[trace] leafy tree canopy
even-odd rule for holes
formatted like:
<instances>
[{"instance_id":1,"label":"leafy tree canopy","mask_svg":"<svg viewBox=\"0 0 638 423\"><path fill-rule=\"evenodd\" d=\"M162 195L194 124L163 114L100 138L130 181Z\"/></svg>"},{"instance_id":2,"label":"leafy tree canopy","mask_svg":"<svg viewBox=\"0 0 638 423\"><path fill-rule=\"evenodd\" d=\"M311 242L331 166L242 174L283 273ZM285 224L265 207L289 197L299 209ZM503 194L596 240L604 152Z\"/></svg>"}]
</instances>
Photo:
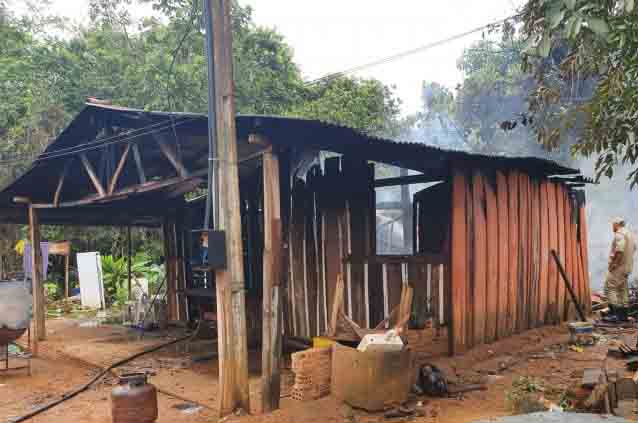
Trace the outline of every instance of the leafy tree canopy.
<instances>
[{"instance_id":1,"label":"leafy tree canopy","mask_svg":"<svg viewBox=\"0 0 638 423\"><path fill-rule=\"evenodd\" d=\"M605 175L611 177L617 165L628 164L635 167L638 156L637 128L638 108L638 19L634 0L528 0L522 12L523 32L527 38L526 50L527 64L536 73L539 84L533 96L532 109L539 118L536 132L540 142L552 146L575 134L577 139L572 151L588 156L597 156L596 168L598 177ZM638 167L628 176L632 187L638 183Z\"/></svg>"},{"instance_id":2,"label":"leafy tree canopy","mask_svg":"<svg viewBox=\"0 0 638 423\"><path fill-rule=\"evenodd\" d=\"M32 156L42 150L50 138L56 135L81 108L87 96L106 98L117 104L151 110L207 112L207 78L204 35L200 2L185 0L89 0L90 24L71 28L61 19L42 15L47 0L39 0L25 17L16 17L5 7L0 8L0 91L3 101L0 105L0 160L26 154ZM340 78L318 86L306 86L294 59L292 50L282 35L271 29L257 26L252 19L252 9L234 4L233 11L236 104L238 113L288 115L315 118L351 126L377 134L390 135L396 132L399 105L390 88L375 80ZM154 16L134 19L129 11L134 2L146 3L155 10ZM0 176L5 183L26 165L27 161L21 165Z\"/></svg>"}]
</instances>

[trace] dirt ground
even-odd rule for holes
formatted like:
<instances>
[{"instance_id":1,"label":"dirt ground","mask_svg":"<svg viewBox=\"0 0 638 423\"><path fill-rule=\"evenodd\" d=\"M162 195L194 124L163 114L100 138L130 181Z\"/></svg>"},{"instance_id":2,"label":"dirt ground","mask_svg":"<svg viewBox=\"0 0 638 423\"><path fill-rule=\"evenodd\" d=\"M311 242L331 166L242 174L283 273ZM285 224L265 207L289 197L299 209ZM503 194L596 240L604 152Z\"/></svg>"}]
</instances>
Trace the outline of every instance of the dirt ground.
<instances>
[{"instance_id":1,"label":"dirt ground","mask_svg":"<svg viewBox=\"0 0 638 423\"><path fill-rule=\"evenodd\" d=\"M461 423L511 414L507 407L506 396L514 381L521 376L535 377L556 389L564 389L580 382L583 368L605 366L622 370L623 361L606 357L607 347L613 334L604 335L599 344L577 352L567 348L568 335L565 327L549 327L530 331L492 344L479 347L462 356L436 358L431 355L433 350L414 345L418 362L430 362L440 367L452 383L487 383L487 390L467 393L454 398L422 398L427 416L411 420L420 423ZM166 341L167 336L146 336L140 340L137 333L118 326L78 327L78 321L64 319L48 320L48 340L40 344L40 356L32 360L32 376L21 370L0 374L0 420L4 421L23 414L85 383L103 367L153 345ZM119 372L149 370L155 373L150 380L159 390L159 422L216 422L217 361L213 359L194 363L191 358L217 350L212 342L199 342L190 346L178 345L142 357L117 370ZM288 397L294 376L289 369L283 369L282 408L269 415L259 415L259 354L251 353L250 383L252 415L232 417L224 421L253 423L272 422L333 422L354 421L362 423L387 421L382 414L372 414L344 409L334 398L328 397L317 401L301 403ZM32 422L111 422L109 392L115 383L115 377L109 376L82 394L34 418ZM426 337L421 341L435 346L443 341Z\"/></svg>"}]
</instances>

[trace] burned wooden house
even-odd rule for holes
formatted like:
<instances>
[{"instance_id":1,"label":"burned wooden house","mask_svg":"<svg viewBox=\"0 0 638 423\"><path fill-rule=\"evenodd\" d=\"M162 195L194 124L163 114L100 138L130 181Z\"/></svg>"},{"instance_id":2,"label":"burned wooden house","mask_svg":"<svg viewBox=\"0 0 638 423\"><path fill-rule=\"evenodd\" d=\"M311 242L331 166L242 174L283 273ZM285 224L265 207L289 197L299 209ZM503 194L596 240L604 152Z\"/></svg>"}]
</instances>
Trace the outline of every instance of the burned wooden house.
<instances>
[{"instance_id":1,"label":"burned wooden house","mask_svg":"<svg viewBox=\"0 0 638 423\"><path fill-rule=\"evenodd\" d=\"M376 138L348 128L311 120L265 116L240 116L236 118L249 341L258 346L261 333L262 284L266 253L281 252L281 268L274 271L284 292L282 304L284 334L308 337L325 334L332 311L332 297L340 274L345 284L345 314L363 328L372 328L384 320L399 303L403 286L412 286L414 295L411 327L433 336L439 332L443 353L453 354L542 325L558 323L574 316L574 308L550 251L556 249L580 303L590 310L586 228L582 179L578 171L541 158L494 157ZM205 115L153 112L89 103L25 173L2 192L0 221L37 224L142 226L164 228L170 320L198 319L215 310L213 279L192 265L197 246L190 233L203 225L204 201L187 195L205 184L207 169L207 119ZM381 167L393 166L404 170L396 176L379 177ZM387 196L383 191L397 189L399 194ZM400 243L398 252L388 247Z\"/></svg>"}]
</instances>

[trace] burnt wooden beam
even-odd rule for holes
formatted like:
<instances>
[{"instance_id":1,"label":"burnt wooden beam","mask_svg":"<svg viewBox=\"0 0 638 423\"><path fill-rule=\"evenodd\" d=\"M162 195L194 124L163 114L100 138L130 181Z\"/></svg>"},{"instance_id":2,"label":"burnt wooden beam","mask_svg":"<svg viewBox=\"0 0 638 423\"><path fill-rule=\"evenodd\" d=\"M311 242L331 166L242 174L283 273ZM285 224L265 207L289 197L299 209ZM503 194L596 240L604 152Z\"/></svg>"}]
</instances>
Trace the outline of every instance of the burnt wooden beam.
<instances>
[{"instance_id":1,"label":"burnt wooden beam","mask_svg":"<svg viewBox=\"0 0 638 423\"><path fill-rule=\"evenodd\" d=\"M100 197L103 197L107 194L99 179L93 167L85 154L81 152L80 158L85 169L94 186Z\"/></svg>"},{"instance_id":2,"label":"burnt wooden beam","mask_svg":"<svg viewBox=\"0 0 638 423\"><path fill-rule=\"evenodd\" d=\"M29 229L29 239L31 247L31 273L33 298L34 332L31 339L34 343L34 354L37 354L37 343L46 339L46 325L45 320L46 310L46 306L44 298L44 286L42 278L42 265L40 224L37 210L31 204L28 209Z\"/></svg>"},{"instance_id":3,"label":"burnt wooden beam","mask_svg":"<svg viewBox=\"0 0 638 423\"><path fill-rule=\"evenodd\" d=\"M108 190L109 195L113 194L120 176L123 171L125 164L129 154L131 147L131 143L127 144L123 153L119 161L115 171L110 182Z\"/></svg>"},{"instance_id":4,"label":"burnt wooden beam","mask_svg":"<svg viewBox=\"0 0 638 423\"><path fill-rule=\"evenodd\" d=\"M444 179L439 175L434 175L423 174L419 175L412 175L396 177L378 179L374 181L374 188L415 184L420 183L425 183L442 181Z\"/></svg>"},{"instance_id":5,"label":"burnt wooden beam","mask_svg":"<svg viewBox=\"0 0 638 423\"><path fill-rule=\"evenodd\" d=\"M136 144L132 144L133 153L134 159L136 166L139 179L142 184L147 182L146 174L145 173L142 162L141 156L138 145Z\"/></svg>"},{"instance_id":6,"label":"burnt wooden beam","mask_svg":"<svg viewBox=\"0 0 638 423\"><path fill-rule=\"evenodd\" d=\"M54 196L53 203L56 208L59 205L60 201L61 194L67 174L71 164L73 162L73 158L70 158L65 164L57 186Z\"/></svg>"},{"instance_id":7,"label":"burnt wooden beam","mask_svg":"<svg viewBox=\"0 0 638 423\"><path fill-rule=\"evenodd\" d=\"M263 158L263 167L264 229L263 272L262 362L262 412L269 412L279 408L281 388L280 373L282 347L281 334L282 324L281 293L280 289L281 281L282 249L280 184L279 175L279 163L277 155L267 151Z\"/></svg>"},{"instance_id":8,"label":"burnt wooden beam","mask_svg":"<svg viewBox=\"0 0 638 423\"><path fill-rule=\"evenodd\" d=\"M91 195L78 200L63 202L58 205L58 207L75 207L94 204L102 204L110 202L115 202L133 194L151 191L190 181L197 183L204 182L198 177L204 175L206 171L200 171L188 178L175 177L163 180L155 181L150 181L143 184L134 185L115 192L107 196ZM38 204L33 204L33 207L39 209L48 209L57 207L52 203L40 203Z\"/></svg>"},{"instance_id":9,"label":"burnt wooden beam","mask_svg":"<svg viewBox=\"0 0 638 423\"><path fill-rule=\"evenodd\" d=\"M180 176L185 177L189 176L189 172L182 162L177 156L175 152L166 140L164 136L160 135L156 135L155 139L158 144L161 151L171 164L177 171Z\"/></svg>"}]
</instances>

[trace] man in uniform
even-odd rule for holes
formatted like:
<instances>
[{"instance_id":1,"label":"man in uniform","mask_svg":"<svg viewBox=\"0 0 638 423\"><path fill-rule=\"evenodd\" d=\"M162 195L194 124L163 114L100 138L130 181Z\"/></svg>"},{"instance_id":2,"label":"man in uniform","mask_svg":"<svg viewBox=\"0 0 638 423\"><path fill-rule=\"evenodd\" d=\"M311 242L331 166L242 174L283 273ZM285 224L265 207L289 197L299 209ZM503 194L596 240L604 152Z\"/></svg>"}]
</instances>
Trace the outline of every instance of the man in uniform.
<instances>
[{"instance_id":1,"label":"man in uniform","mask_svg":"<svg viewBox=\"0 0 638 423\"><path fill-rule=\"evenodd\" d=\"M630 231L625 227L625 222L623 218L617 218L613 220L612 225L614 236L609 257L608 272L605 284L605 294L609 302L610 316L610 320L626 321L629 301L628 278L633 270L633 258L635 251L635 243L634 238Z\"/></svg>"}]
</instances>

